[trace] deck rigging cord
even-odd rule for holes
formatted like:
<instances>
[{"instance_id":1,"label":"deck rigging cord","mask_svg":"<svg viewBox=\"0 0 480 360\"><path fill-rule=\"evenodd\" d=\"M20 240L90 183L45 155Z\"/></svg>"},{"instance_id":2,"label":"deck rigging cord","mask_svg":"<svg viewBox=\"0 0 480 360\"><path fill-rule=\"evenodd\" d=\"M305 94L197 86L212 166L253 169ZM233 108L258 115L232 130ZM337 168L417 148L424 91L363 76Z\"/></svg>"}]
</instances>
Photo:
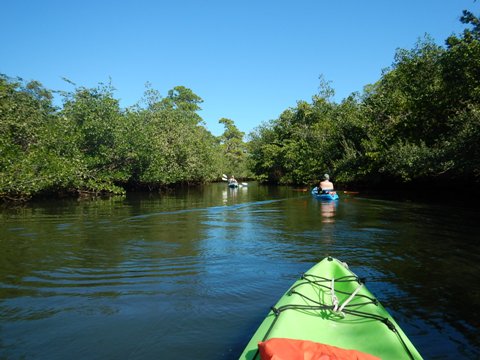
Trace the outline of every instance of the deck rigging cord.
<instances>
[{"instance_id":1,"label":"deck rigging cord","mask_svg":"<svg viewBox=\"0 0 480 360\"><path fill-rule=\"evenodd\" d=\"M267 331L262 341L266 341L270 333L282 312L289 310L312 310L316 311L323 310L329 310L343 318L347 315L357 316L362 318L376 320L384 323L391 331L395 333L403 346L410 359L414 359L412 354L405 341L393 323L386 317L354 309L366 305L371 304L378 305L379 303L377 299L358 293L363 286L365 281L354 275L349 275L337 278L330 279L310 274L304 274L300 277L302 281L292 287L287 294L290 296L294 294L298 295L312 305L304 304L293 304L281 306L277 308L273 307L271 309L275 317ZM316 300L312 299L295 290L302 285L311 285L326 289L330 294L332 305L328 305ZM336 290L334 284L343 282L357 282L359 286L352 292L348 292ZM340 304L337 294L348 295L348 297L344 302ZM365 299L365 301L352 304L351 301L356 297ZM254 359L259 355L259 350L257 349Z\"/></svg>"}]
</instances>

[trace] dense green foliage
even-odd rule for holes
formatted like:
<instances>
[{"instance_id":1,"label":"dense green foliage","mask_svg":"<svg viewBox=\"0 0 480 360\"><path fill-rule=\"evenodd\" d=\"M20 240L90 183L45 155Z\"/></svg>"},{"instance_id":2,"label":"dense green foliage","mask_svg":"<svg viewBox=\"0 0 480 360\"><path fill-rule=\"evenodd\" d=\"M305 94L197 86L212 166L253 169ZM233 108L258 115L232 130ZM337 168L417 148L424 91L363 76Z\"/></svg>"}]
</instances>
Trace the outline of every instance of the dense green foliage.
<instances>
[{"instance_id":1,"label":"dense green foliage","mask_svg":"<svg viewBox=\"0 0 480 360\"><path fill-rule=\"evenodd\" d=\"M142 101L133 107L122 109L113 94L113 86L101 84L95 88L75 87L73 92L61 92L62 107L53 106L53 93L34 80L27 83L0 74L0 199L28 199L35 195L49 193L123 193L131 187L153 189L179 183L200 183L220 179L223 173L242 179L254 176L260 180L286 184L314 184L324 172L329 172L337 183L377 186L416 184L450 186L478 185L480 181L480 39L480 20L466 10L460 20L469 27L462 34L450 36L442 48L427 37L418 42L412 50L398 49L392 65L375 84L366 86L362 94L353 94L339 103L333 102L334 89L321 77L319 93L313 96L311 102L298 101L295 107L285 110L277 119L261 125L251 134L249 144L243 141L244 135L229 118L218 120L226 128L221 136L215 137L206 128L198 113L202 99L187 87L177 86L164 97L148 85Z\"/></svg>"},{"instance_id":2,"label":"dense green foliage","mask_svg":"<svg viewBox=\"0 0 480 360\"><path fill-rule=\"evenodd\" d=\"M385 70L377 83L365 87L363 94L353 94L338 104L331 101L333 91L325 81L321 81L319 94L313 97L311 102L299 101L296 107L284 111L279 118L257 128L250 136L250 151L254 172L260 180L291 184L313 184L325 172L332 174L337 182L384 186L394 184L434 184L448 186L471 185L480 183L480 58L480 21L466 10L460 21L473 26L473 30L465 30L461 36L451 36L444 47L436 45L428 37L420 41L410 50L398 50L392 67Z\"/></svg>"},{"instance_id":3,"label":"dense green foliage","mask_svg":"<svg viewBox=\"0 0 480 360\"><path fill-rule=\"evenodd\" d=\"M122 110L113 95L113 87L103 84L91 89L80 87L69 93L61 93L63 105L60 109L52 106L53 94L34 81L26 84L19 80L0 75L0 198L7 199L24 200L39 194L64 192L86 194L112 193L123 194L128 187L156 188L163 186L182 183L200 183L221 178L225 156L230 156L224 149L219 139L206 130L198 113L202 99L187 88L179 86L169 91L164 99L157 91L147 87L143 104ZM244 147L242 139L236 139L238 147ZM241 160L237 165L244 167ZM235 128L232 121L230 127Z\"/></svg>"},{"instance_id":4,"label":"dense green foliage","mask_svg":"<svg viewBox=\"0 0 480 360\"><path fill-rule=\"evenodd\" d=\"M221 118L218 123L223 124L225 128L224 132L220 137L222 153L222 174L234 175L237 179L248 178L252 176L247 167L247 147L243 139L245 134L237 128L232 120L225 118Z\"/></svg>"}]
</instances>

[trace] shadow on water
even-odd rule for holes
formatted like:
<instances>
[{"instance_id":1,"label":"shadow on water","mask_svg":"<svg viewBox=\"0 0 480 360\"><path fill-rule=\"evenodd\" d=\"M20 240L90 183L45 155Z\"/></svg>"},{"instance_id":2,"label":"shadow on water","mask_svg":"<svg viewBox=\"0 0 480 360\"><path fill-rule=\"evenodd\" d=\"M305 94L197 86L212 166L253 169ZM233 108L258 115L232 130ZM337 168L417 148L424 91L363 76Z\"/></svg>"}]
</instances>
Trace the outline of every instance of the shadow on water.
<instances>
[{"instance_id":1,"label":"shadow on water","mask_svg":"<svg viewBox=\"0 0 480 360\"><path fill-rule=\"evenodd\" d=\"M72 201L47 201L1 212L0 247L0 358L62 359L66 357L87 358L161 358L168 354L175 354L175 358L220 359L236 359L269 309L299 275L328 254L346 261L357 274L367 279L367 286L389 310L425 358L443 359L456 358L472 359L480 356L478 333L480 318L476 305L480 303L478 234L480 229L478 210L450 204L390 200L342 194L338 202L321 202L302 192L286 187L261 186L254 183L245 188L229 189L222 183L202 187L181 189L165 194L130 194L126 197L84 202Z\"/></svg>"}]
</instances>

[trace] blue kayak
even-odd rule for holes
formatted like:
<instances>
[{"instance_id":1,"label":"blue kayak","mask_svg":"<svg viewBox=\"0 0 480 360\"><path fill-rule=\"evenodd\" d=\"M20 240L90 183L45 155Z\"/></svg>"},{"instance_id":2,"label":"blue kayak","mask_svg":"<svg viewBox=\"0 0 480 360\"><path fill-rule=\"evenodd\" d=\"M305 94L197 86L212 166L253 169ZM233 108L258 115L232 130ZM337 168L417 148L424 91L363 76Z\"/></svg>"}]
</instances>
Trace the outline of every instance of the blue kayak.
<instances>
[{"instance_id":1,"label":"blue kayak","mask_svg":"<svg viewBox=\"0 0 480 360\"><path fill-rule=\"evenodd\" d=\"M323 200L338 200L339 198L338 194L334 191L324 190L319 193L318 188L319 187L315 187L311 192L311 193L315 198Z\"/></svg>"}]
</instances>

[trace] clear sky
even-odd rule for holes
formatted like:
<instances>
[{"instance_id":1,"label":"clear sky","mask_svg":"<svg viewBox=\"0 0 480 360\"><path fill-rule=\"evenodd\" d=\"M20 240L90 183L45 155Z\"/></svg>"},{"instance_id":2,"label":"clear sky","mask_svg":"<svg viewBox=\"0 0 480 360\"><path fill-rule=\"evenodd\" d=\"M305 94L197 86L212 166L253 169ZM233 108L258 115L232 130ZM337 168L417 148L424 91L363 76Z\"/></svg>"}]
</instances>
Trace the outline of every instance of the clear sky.
<instances>
[{"instance_id":1,"label":"clear sky","mask_svg":"<svg viewBox=\"0 0 480 360\"><path fill-rule=\"evenodd\" d=\"M379 80L382 69L392 65L396 48L411 49L427 32L440 46L451 33L460 33L466 27L458 21L464 8L480 16L480 1L468 0L295 0L169 0L117 0L113 1L91 0L74 1L62 0L0 0L1 25L0 40L0 73L29 80L37 80L50 90L73 90L61 77L68 78L79 86L92 87L111 80L123 108L132 105L141 100L147 81L164 96L176 85L185 85L204 100L199 113L212 133L220 136L224 127L217 122L222 117L232 119L240 130L248 133L264 121L277 118L283 110L295 106L298 100L309 100L318 92L319 76L323 75L336 91L335 101L339 101L368 84Z\"/></svg>"}]
</instances>

